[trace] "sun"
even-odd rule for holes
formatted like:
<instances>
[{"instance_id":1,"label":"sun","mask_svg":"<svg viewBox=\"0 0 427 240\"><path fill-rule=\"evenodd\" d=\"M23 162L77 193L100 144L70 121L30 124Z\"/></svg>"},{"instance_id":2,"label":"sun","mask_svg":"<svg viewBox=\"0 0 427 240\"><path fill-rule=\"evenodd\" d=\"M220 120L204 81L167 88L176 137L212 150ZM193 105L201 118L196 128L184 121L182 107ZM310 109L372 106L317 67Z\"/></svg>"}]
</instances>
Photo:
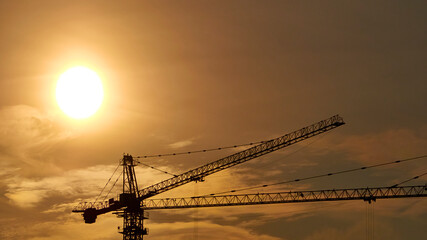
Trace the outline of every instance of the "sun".
<instances>
[{"instance_id":1,"label":"sun","mask_svg":"<svg viewBox=\"0 0 427 240\"><path fill-rule=\"evenodd\" d=\"M56 99L59 106L62 111L69 116L76 119L83 119L94 115L101 105L104 97L103 89L101 80L95 72L85 67L78 66L69 69L59 77L56 88Z\"/></svg>"}]
</instances>

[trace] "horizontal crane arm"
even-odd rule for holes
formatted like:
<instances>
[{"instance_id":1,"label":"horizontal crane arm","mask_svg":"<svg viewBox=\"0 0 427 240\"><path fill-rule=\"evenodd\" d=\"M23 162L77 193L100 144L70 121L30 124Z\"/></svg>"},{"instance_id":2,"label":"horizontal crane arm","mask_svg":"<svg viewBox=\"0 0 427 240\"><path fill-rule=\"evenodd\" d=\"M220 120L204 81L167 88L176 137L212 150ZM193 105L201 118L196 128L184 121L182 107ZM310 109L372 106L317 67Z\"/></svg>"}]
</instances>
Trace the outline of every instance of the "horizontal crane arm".
<instances>
[{"instance_id":1,"label":"horizontal crane arm","mask_svg":"<svg viewBox=\"0 0 427 240\"><path fill-rule=\"evenodd\" d=\"M338 114L327 119L274 139L265 142L245 150L186 172L177 176L145 188L139 191L139 198L134 200L140 201L193 181L201 180L206 176L269 153L291 145L328 131L345 124L343 120ZM72 211L78 213L83 213L86 222L90 223L94 222L97 216L103 214L121 209L127 207L126 198L121 199L111 199L106 202L83 202L76 206Z\"/></svg>"},{"instance_id":2,"label":"horizontal crane arm","mask_svg":"<svg viewBox=\"0 0 427 240\"><path fill-rule=\"evenodd\" d=\"M210 163L163 181L140 190L140 199L145 199L156 195L193 181L196 181L202 179L206 176L225 169L258 157L299 142L335 128L344 124L343 120L340 116L336 115L335 116L311 125L277 138L270 140L258 145Z\"/></svg>"},{"instance_id":3,"label":"horizontal crane arm","mask_svg":"<svg viewBox=\"0 0 427 240\"><path fill-rule=\"evenodd\" d=\"M277 193L265 193L251 194L231 195L209 196L182 198L148 199L144 200L142 208L145 210L166 209L191 208L208 207L236 206L265 204L286 203L312 202L325 201L354 200L374 201L377 199L398 198L421 197L427 197L427 185L422 186L389 187L367 188L341 189L309 191L281 192Z\"/></svg>"}]
</instances>

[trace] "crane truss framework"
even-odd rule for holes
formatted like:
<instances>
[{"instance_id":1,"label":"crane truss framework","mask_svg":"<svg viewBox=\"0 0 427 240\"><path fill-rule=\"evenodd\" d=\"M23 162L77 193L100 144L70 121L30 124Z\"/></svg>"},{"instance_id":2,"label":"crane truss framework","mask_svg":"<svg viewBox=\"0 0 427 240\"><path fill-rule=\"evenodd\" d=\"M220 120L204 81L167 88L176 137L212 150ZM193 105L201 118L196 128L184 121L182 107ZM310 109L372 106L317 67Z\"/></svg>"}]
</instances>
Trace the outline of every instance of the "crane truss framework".
<instances>
[{"instance_id":1,"label":"crane truss framework","mask_svg":"<svg viewBox=\"0 0 427 240\"><path fill-rule=\"evenodd\" d=\"M327 119L274 139L265 142L245 150L186 172L177 176L145 188L138 192L138 200L141 201L148 198L167 191L193 181L200 181L206 176L261 156L320 134L328 131L345 124L343 118L338 115L336 115ZM113 206L110 201L106 202L82 202L73 209L73 212L94 212L90 215L98 215L117 210L126 206L119 201L113 200ZM131 162L133 157L127 154L124 158L124 162ZM87 223L91 223L95 220L87 221Z\"/></svg>"},{"instance_id":2,"label":"crane truss framework","mask_svg":"<svg viewBox=\"0 0 427 240\"><path fill-rule=\"evenodd\" d=\"M124 155L122 164L123 166L123 192L120 196L120 200L126 205L122 212L117 213L118 217L123 217L123 230L119 233L123 234L123 240L143 240L143 235L147 235L147 230L144 226L143 222L144 218L144 211L139 207L140 203L137 199L139 193L138 188L137 180L134 169L135 163L131 155ZM94 217L96 218L96 214Z\"/></svg>"},{"instance_id":3,"label":"crane truss framework","mask_svg":"<svg viewBox=\"0 0 427 240\"><path fill-rule=\"evenodd\" d=\"M134 168L136 164L131 155L125 155L122 162L123 168L123 192L117 200L113 198L107 202L81 203L71 211L76 212L83 212L83 217L86 223L94 223L98 215L116 211L119 217L124 217L122 234L124 240L138 240L143 239L143 235L147 234L147 229L143 227L144 213L145 209L140 206L144 205L143 200L193 181L202 181L206 176L269 153L304 140L343 125L344 121L340 116L336 115L332 117L309 126L285 135L265 142L245 150L189 171L151 186L145 188L139 191L136 179Z\"/></svg>"},{"instance_id":4,"label":"crane truss framework","mask_svg":"<svg viewBox=\"0 0 427 240\"><path fill-rule=\"evenodd\" d=\"M277 138L270 140L258 145L205 165L189 171L174 177L140 190L141 199L145 199L185 184L189 182L202 180L206 176L222 170L261 156L312 137L333 129L344 124L343 120L338 114L330 118L311 125Z\"/></svg>"},{"instance_id":5,"label":"crane truss framework","mask_svg":"<svg viewBox=\"0 0 427 240\"><path fill-rule=\"evenodd\" d=\"M398 198L423 197L427 197L427 185L422 186L389 187L369 188L342 189L310 191L283 192L277 193L263 193L251 194L231 195L209 196L205 196L186 198L147 199L143 203L141 207L145 210L166 209L205 207L236 206L249 205L283 203L314 202L323 201L354 200L374 201L377 199Z\"/></svg>"}]
</instances>

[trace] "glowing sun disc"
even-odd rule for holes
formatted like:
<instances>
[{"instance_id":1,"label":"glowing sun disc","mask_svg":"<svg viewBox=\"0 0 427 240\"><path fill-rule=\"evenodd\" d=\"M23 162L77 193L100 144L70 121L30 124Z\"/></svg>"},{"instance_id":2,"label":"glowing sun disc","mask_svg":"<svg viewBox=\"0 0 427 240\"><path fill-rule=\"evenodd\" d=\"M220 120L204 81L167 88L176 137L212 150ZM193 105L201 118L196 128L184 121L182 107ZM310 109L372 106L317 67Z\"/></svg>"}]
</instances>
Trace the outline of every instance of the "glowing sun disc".
<instances>
[{"instance_id":1,"label":"glowing sun disc","mask_svg":"<svg viewBox=\"0 0 427 240\"><path fill-rule=\"evenodd\" d=\"M95 113L99 108L101 106L104 94L101 80L95 72L85 67L78 66L69 69L59 77L56 88L56 99L59 106L62 111L69 116L76 119L81 119L89 117Z\"/></svg>"}]
</instances>

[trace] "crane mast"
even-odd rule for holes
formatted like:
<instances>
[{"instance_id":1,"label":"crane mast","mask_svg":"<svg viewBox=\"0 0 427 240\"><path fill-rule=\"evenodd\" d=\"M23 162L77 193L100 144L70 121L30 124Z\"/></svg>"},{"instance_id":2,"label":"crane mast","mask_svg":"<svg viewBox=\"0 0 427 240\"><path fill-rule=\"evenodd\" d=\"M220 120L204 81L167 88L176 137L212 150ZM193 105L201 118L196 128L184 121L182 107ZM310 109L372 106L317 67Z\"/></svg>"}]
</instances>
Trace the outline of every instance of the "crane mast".
<instances>
[{"instance_id":1,"label":"crane mast","mask_svg":"<svg viewBox=\"0 0 427 240\"><path fill-rule=\"evenodd\" d=\"M138 190L134 167L138 164L131 155L124 155L122 160L123 172L123 192L118 199L111 199L107 202L81 203L72 212L82 212L85 223L95 223L97 216L105 213L112 212L123 218L123 228L121 232L124 240L138 240L143 239L143 235L147 234L147 229L143 227L143 220L147 218L144 212L144 200L159 194L165 192L193 181L201 181L207 176L220 171L275 151L328 131L345 124L343 120L338 114L329 118L277 138L272 139L250 148L207 164L145 188Z\"/></svg>"},{"instance_id":2,"label":"crane mast","mask_svg":"<svg viewBox=\"0 0 427 240\"><path fill-rule=\"evenodd\" d=\"M123 192L120 196L120 203L126 206L122 211L115 212L118 216L123 218L123 227L120 233L123 234L123 240L139 240L143 239L143 235L147 235L147 229L143 227L143 220L146 219L144 213L144 209L140 208L139 193L137 181L134 168L136 166L136 162L134 160L131 155L125 154L122 161L123 169Z\"/></svg>"}]
</instances>

